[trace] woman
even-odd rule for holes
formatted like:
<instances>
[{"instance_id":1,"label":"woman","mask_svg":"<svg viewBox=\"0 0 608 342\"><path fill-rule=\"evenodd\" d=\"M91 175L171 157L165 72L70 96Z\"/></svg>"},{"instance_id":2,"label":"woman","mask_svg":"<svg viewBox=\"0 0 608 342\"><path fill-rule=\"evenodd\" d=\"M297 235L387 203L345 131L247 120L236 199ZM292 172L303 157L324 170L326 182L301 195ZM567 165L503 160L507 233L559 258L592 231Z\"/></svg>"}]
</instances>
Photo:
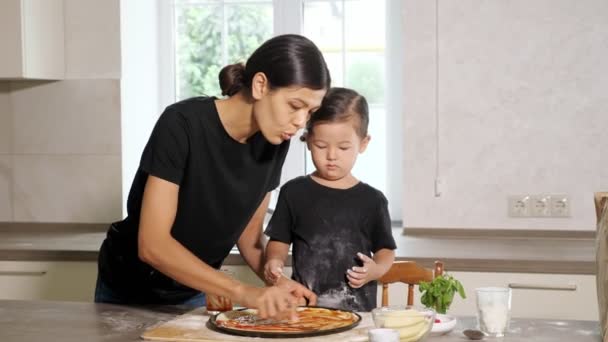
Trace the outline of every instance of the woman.
<instances>
[{"instance_id":1,"label":"woman","mask_svg":"<svg viewBox=\"0 0 608 342\"><path fill-rule=\"evenodd\" d=\"M330 75L321 53L311 41L299 35L282 35L268 40L252 54L245 65L235 64L225 67L219 74L222 94L230 97L220 100L210 97L201 97L185 100L169 106L160 117L143 152L139 167L131 188L127 204L128 216L122 221L112 224L100 251L96 302L132 304L181 304L204 305L204 296L201 292L225 296L245 306L259 309L261 317L272 317L293 311L293 304L304 297L314 303L316 296L305 288L285 278L281 285L258 288L239 282L217 271L235 243L248 265L263 279L263 248L260 243L263 219L269 203L269 192L279 185L281 170L292 136L303 127L310 114L318 108L330 84Z\"/></svg>"}]
</instances>

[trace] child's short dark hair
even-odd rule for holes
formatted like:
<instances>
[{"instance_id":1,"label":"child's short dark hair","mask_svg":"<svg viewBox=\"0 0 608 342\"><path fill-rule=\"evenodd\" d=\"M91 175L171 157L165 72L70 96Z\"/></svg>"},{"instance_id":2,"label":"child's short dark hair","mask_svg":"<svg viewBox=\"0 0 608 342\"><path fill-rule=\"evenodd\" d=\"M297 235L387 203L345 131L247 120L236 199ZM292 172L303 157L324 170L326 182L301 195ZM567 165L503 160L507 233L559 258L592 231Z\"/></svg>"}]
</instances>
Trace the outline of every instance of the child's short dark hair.
<instances>
[{"instance_id":1,"label":"child's short dark hair","mask_svg":"<svg viewBox=\"0 0 608 342\"><path fill-rule=\"evenodd\" d=\"M343 122L354 118L358 119L358 127L356 127L357 134L363 139L368 135L369 113L368 105L364 96L351 89L338 87L334 87L329 89L323 100L319 109L311 115L306 127L309 134L311 134L313 129L316 124L324 122Z\"/></svg>"}]
</instances>

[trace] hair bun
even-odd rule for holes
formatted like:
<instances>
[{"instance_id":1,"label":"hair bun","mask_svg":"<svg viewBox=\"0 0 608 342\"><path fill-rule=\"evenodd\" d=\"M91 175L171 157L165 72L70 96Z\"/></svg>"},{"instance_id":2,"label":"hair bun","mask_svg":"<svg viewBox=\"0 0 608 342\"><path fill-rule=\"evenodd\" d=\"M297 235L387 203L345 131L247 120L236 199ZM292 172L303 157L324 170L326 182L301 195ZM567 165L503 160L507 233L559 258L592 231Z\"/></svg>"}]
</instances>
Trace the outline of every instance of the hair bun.
<instances>
[{"instance_id":1,"label":"hair bun","mask_svg":"<svg viewBox=\"0 0 608 342\"><path fill-rule=\"evenodd\" d=\"M220 87L222 91L222 95L232 96L240 91L245 85L244 83L245 67L243 63L236 63L229 65L225 66L219 73L219 81Z\"/></svg>"}]
</instances>

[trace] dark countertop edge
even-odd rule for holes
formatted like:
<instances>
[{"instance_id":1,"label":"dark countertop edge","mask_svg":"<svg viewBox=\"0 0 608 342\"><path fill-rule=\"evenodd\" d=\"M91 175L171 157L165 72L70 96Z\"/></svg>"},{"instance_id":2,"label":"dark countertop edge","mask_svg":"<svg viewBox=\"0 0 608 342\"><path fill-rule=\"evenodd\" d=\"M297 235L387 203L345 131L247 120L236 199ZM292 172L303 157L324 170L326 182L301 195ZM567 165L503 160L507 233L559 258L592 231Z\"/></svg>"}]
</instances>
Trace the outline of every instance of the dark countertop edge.
<instances>
[{"instance_id":1,"label":"dark countertop edge","mask_svg":"<svg viewBox=\"0 0 608 342\"><path fill-rule=\"evenodd\" d=\"M550 261L528 260L509 260L487 259L466 259L444 258L445 259L399 256L394 260L403 261L414 261L427 268L433 268L435 260L443 261L446 272L480 272L503 273L525 273L548 274L566 274L589 275L596 275L595 262L575 261ZM225 259L224 265L246 265L241 256L237 254L232 254ZM286 266L291 266L291 255L286 261Z\"/></svg>"},{"instance_id":2,"label":"dark countertop edge","mask_svg":"<svg viewBox=\"0 0 608 342\"><path fill-rule=\"evenodd\" d=\"M534 238L553 239L595 239L596 234L596 230L574 230L532 229L494 229L490 228L484 229L456 228L447 228L431 227L427 228L419 227L403 227L401 235L408 236L417 236L431 238L435 237L448 238L473 238L482 239L486 238L497 239L505 238L510 239L530 239Z\"/></svg>"},{"instance_id":3,"label":"dark countertop edge","mask_svg":"<svg viewBox=\"0 0 608 342\"><path fill-rule=\"evenodd\" d=\"M489 228L485 229L426 227L395 227L393 229L402 230L402 235L432 237L439 236L444 238L449 237L506 238L554 238L577 239L591 239L595 238L596 230L566 230L544 229L497 229ZM64 223L58 222L54 223L48 222L0 222L0 232L59 232L63 233L76 232L106 232L110 223Z\"/></svg>"},{"instance_id":4,"label":"dark countertop edge","mask_svg":"<svg viewBox=\"0 0 608 342\"><path fill-rule=\"evenodd\" d=\"M444 261L446 272L485 272L508 273L527 273L595 275L595 262L574 261L516 260L478 259L460 259L448 258L440 259L434 258L406 257L400 256L395 259L414 261L427 268L432 268L435 260ZM98 252L70 251L33 251L11 250L0 250L0 261L68 261L79 262L97 261ZM246 266L244 259L237 253L232 253L224 260L224 265L235 266L241 265ZM291 266L291 257L287 257L286 266Z\"/></svg>"},{"instance_id":5,"label":"dark countertop edge","mask_svg":"<svg viewBox=\"0 0 608 342\"><path fill-rule=\"evenodd\" d=\"M556 261L522 260L473 259L456 259L448 258L444 259L428 258L419 258L397 257L396 260L406 260L415 261L425 267L433 269L434 261L439 260L444 262L446 272L480 272L503 273L524 273L547 274L565 274L592 275L596 275L595 262L575 261Z\"/></svg>"},{"instance_id":6,"label":"dark countertop edge","mask_svg":"<svg viewBox=\"0 0 608 342\"><path fill-rule=\"evenodd\" d=\"M30 222L0 222L0 232L21 232L25 233L36 232L49 232L68 233L75 232L79 233L88 232L106 232L109 226L109 223L60 223L62 222L54 223Z\"/></svg>"},{"instance_id":7,"label":"dark countertop edge","mask_svg":"<svg viewBox=\"0 0 608 342\"><path fill-rule=\"evenodd\" d=\"M439 259L446 264L446 271L535 273L558 274L578 274L595 275L595 261L561 261L531 260L465 259L448 259ZM452 238L499 239L526 239L541 238L564 239L578 239L591 240L595 238L595 231L526 230L508 229L474 229L405 227L400 234L407 236L420 237L433 239L439 237L446 239ZM96 261L98 257L98 251L69 250L43 250L1 249L0 254L0 261ZM110 224L104 223L52 223L0 222L0 232L13 232L17 231L27 233L44 231L61 233L80 232L105 232ZM431 267L436 258L402 256L397 256L396 260L408 260L415 261L427 267ZM247 265L238 253L233 252L225 260L224 265ZM286 265L292 265L289 257Z\"/></svg>"},{"instance_id":8,"label":"dark countertop edge","mask_svg":"<svg viewBox=\"0 0 608 342\"><path fill-rule=\"evenodd\" d=\"M77 262L98 261L98 251L85 251L49 250L14 250L0 249L0 261L37 261L41 262L52 261L72 261Z\"/></svg>"}]
</instances>

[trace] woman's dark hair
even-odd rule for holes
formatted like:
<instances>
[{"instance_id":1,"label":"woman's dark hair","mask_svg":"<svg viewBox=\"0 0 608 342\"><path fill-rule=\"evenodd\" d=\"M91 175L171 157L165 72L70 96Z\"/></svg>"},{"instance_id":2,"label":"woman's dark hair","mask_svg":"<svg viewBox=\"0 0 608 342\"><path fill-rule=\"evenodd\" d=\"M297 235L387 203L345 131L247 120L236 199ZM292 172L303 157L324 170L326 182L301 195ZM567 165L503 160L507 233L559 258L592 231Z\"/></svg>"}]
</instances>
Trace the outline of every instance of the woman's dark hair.
<instances>
[{"instance_id":1,"label":"woman's dark hair","mask_svg":"<svg viewBox=\"0 0 608 342\"><path fill-rule=\"evenodd\" d=\"M367 102L364 96L351 89L338 87L334 87L329 89L323 100L319 109L313 113L307 123L306 129L310 135L315 125L320 123L335 122L342 122L350 120L354 118L358 120L356 128L357 133L361 138L365 138L368 134L369 116L369 111Z\"/></svg>"},{"instance_id":2,"label":"woman's dark hair","mask_svg":"<svg viewBox=\"0 0 608 342\"><path fill-rule=\"evenodd\" d=\"M231 96L244 89L251 89L252 77L259 72L264 73L268 80L270 89L293 86L300 86L316 90L329 88L331 81L330 74L321 52L315 44L307 38L299 35L288 34L274 37L268 40L255 50L244 65L239 63L226 66L219 72L219 82L223 95Z\"/></svg>"}]
</instances>

